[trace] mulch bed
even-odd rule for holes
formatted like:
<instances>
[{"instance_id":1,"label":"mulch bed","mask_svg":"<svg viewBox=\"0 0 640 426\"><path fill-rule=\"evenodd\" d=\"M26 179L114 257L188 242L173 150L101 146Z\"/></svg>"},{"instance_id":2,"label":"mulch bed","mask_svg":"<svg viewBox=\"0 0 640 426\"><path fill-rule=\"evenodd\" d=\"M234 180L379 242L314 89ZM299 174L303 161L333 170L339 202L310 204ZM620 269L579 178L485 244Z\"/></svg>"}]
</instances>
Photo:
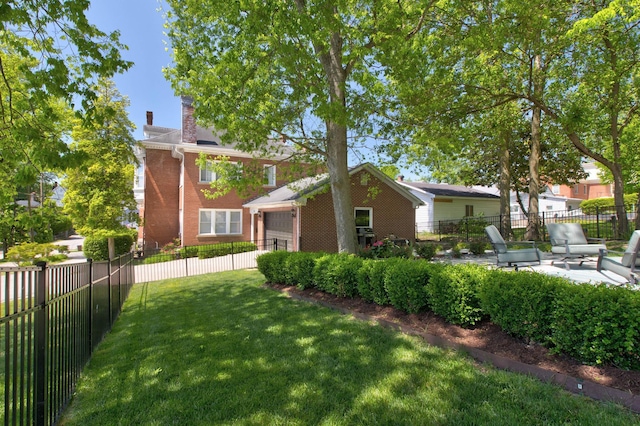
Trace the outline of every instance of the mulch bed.
<instances>
[{"instance_id":1,"label":"mulch bed","mask_svg":"<svg viewBox=\"0 0 640 426\"><path fill-rule=\"evenodd\" d=\"M313 289L300 290L295 287L268 283L269 287L286 293L295 298L322 304L346 313L350 313L362 319L375 320L384 325L398 329L403 332L419 335L425 338L429 343L463 350L479 361L492 363L498 367L533 375L543 380L556 383L573 392L587 395L596 399L611 400L621 403L636 412L640 412L640 371L630 371L611 366L593 366L585 365L568 356L553 354L546 348L536 344L530 344L507 334L497 326L487 321L481 323L472 328L464 328L450 324L431 312L408 314L389 306L382 306L365 301L360 298L341 298Z\"/></svg>"}]
</instances>

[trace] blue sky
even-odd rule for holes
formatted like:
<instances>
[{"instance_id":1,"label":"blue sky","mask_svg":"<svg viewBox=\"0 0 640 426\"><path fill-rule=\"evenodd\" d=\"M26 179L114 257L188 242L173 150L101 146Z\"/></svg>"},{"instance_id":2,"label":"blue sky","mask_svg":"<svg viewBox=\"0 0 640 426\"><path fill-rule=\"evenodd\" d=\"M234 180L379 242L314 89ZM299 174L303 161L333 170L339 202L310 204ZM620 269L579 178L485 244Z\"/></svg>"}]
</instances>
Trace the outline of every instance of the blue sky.
<instances>
[{"instance_id":1,"label":"blue sky","mask_svg":"<svg viewBox=\"0 0 640 426\"><path fill-rule=\"evenodd\" d=\"M89 20L104 32L119 30L121 34L120 40L129 47L129 51L122 51L122 57L135 63L127 73L115 77L114 81L120 93L130 99L129 118L137 127L134 133L136 139L142 139L142 128L146 121L146 111L154 111L154 124L167 127L180 128L180 100L174 93L169 83L164 77L162 69L170 64L171 59L163 26L165 20L158 8L165 5L157 0L92 0L87 15Z\"/></svg>"}]
</instances>

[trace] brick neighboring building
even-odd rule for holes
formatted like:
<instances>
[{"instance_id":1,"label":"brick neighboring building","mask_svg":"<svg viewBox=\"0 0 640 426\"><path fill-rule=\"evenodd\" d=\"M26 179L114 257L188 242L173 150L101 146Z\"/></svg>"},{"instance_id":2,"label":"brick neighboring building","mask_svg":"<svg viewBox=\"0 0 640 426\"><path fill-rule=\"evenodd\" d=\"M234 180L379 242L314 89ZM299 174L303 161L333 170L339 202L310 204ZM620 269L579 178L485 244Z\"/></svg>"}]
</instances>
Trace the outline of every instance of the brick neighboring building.
<instances>
[{"instance_id":1,"label":"brick neighboring building","mask_svg":"<svg viewBox=\"0 0 640 426\"><path fill-rule=\"evenodd\" d=\"M583 169L588 175L586 179L580 181L572 186L562 185L552 185L551 188L553 194L563 196L569 199L589 200L591 199L613 197L613 184L606 184L602 182L599 176L599 170L595 163L591 162L583 163Z\"/></svg>"},{"instance_id":2,"label":"brick neighboring building","mask_svg":"<svg viewBox=\"0 0 640 426\"><path fill-rule=\"evenodd\" d=\"M182 97L182 129L169 128L153 125L153 112L147 112L147 121L143 128L144 139L139 142L138 156L142 165L137 174L134 189L142 222L139 228L139 243L146 248L161 247L177 238L184 246L234 241L247 241L251 239L254 218L243 204L248 200L239 197L234 191L215 199L206 199L202 190L210 188L210 181L215 179L215 173L198 168L196 160L201 152L213 156L228 156L230 161L246 163L254 161L252 155L222 144L219 135L196 125L193 114L194 110L189 97ZM269 180L263 189L268 190L287 183L281 179L280 167L286 167L284 160L289 149L283 145L278 147L282 154L256 161L265 167L265 177Z\"/></svg>"},{"instance_id":3,"label":"brick neighboring building","mask_svg":"<svg viewBox=\"0 0 640 426\"><path fill-rule=\"evenodd\" d=\"M327 173L302 180L277 189L243 205L256 215L256 236L258 240L276 238L287 241L287 249L295 251L319 251L336 252L338 248L332 197ZM423 202L406 188L400 185L369 163L350 168L352 200L360 245L365 246L389 236L414 242L415 238L415 210Z\"/></svg>"}]
</instances>

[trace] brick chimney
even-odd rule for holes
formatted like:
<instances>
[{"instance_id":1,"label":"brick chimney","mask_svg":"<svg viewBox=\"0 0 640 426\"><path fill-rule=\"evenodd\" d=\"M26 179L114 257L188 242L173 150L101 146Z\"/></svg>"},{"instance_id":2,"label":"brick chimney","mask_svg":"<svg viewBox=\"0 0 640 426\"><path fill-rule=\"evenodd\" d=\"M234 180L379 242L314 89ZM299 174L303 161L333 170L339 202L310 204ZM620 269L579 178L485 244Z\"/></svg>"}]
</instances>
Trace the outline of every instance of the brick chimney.
<instances>
[{"instance_id":1,"label":"brick chimney","mask_svg":"<svg viewBox=\"0 0 640 426\"><path fill-rule=\"evenodd\" d=\"M146 111L146 121L147 125L153 125L153 112L151 111Z\"/></svg>"},{"instance_id":2,"label":"brick chimney","mask_svg":"<svg viewBox=\"0 0 640 426\"><path fill-rule=\"evenodd\" d=\"M182 132L181 136L182 140L182 143L190 143L197 144L196 126L194 114L193 100L192 97L183 95L181 96L182 108Z\"/></svg>"}]
</instances>

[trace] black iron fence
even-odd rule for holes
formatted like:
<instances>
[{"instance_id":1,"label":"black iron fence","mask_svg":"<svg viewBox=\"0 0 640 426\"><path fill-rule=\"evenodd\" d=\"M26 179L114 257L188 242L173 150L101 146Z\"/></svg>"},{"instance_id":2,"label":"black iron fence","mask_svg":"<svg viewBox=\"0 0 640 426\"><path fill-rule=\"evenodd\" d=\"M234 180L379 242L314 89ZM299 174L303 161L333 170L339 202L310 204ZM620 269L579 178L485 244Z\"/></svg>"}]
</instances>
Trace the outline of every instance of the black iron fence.
<instances>
[{"instance_id":1,"label":"black iron fence","mask_svg":"<svg viewBox=\"0 0 640 426\"><path fill-rule=\"evenodd\" d=\"M291 242L285 239L274 238L250 242L242 241L193 246L175 247L169 246L162 249L147 249L143 251L136 252L134 260L136 283L150 282L163 279L179 278L216 272L257 267L256 258L263 253L276 250L290 250L292 246Z\"/></svg>"},{"instance_id":2,"label":"black iron fence","mask_svg":"<svg viewBox=\"0 0 640 426\"><path fill-rule=\"evenodd\" d=\"M618 231L618 217L614 207L597 207L590 211L582 211L582 209L550 211L541 212L538 216L540 227L540 238L544 241L548 241L548 235L546 231L546 223L580 223L589 238L604 238L610 240L620 239L625 240L635 228L635 222L638 212L634 210L627 212L628 229L626 233ZM441 240L448 238L464 241L487 239L483 229L490 224L495 225L504 236L508 233L504 225L505 221L503 216L477 216L431 222L420 222L416 224L416 240L434 239ZM509 216L511 227L511 233L514 240L523 240L531 216L520 213L513 213Z\"/></svg>"},{"instance_id":3,"label":"black iron fence","mask_svg":"<svg viewBox=\"0 0 640 426\"><path fill-rule=\"evenodd\" d=\"M93 350L111 328L134 282L132 254L128 254L115 260L103 262L90 262L49 266L43 263L32 267L18 267L0 268L0 306L2 311L0 317L2 354L0 364L3 387L0 401L3 425L47 425L54 424L70 399L81 370L89 359Z\"/></svg>"}]
</instances>

